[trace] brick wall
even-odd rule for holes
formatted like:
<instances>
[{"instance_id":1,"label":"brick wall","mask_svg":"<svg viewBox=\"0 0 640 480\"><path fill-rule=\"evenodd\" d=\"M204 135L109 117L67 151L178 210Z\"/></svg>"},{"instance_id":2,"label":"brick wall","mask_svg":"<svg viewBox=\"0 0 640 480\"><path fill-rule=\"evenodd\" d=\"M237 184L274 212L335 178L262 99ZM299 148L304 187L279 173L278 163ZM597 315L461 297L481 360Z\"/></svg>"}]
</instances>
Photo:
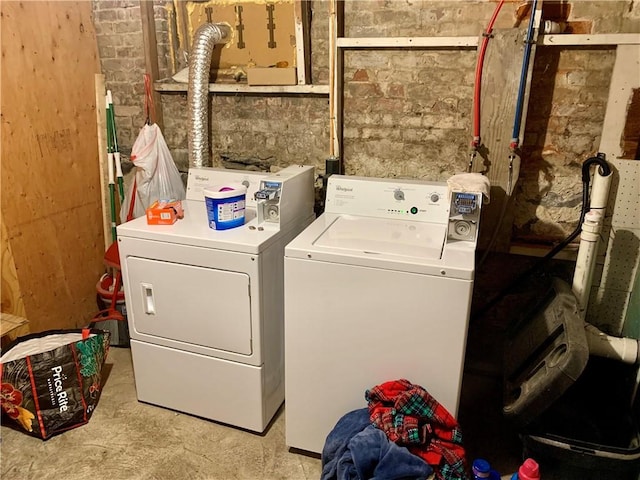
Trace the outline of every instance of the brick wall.
<instances>
[{"instance_id":1,"label":"brick wall","mask_svg":"<svg viewBox=\"0 0 640 480\"><path fill-rule=\"evenodd\" d=\"M537 51L532 82L532 97L527 122L527 129L523 147L523 164L518 192L515 199L515 211L514 228L519 240L534 241L538 238L561 239L574 229L581 210L582 194L581 169L583 161L592 156L598 151L608 96L609 82L615 59L615 51L610 48L580 50L546 47Z\"/></svg>"},{"instance_id":2,"label":"brick wall","mask_svg":"<svg viewBox=\"0 0 640 480\"><path fill-rule=\"evenodd\" d=\"M442 180L466 168L471 131L472 94L476 52L472 50L349 50L345 56L345 106L344 154L347 174ZM580 206L581 193L580 164L597 151L615 53L612 49L540 47L537 51L526 135L523 142L522 171L515 201L514 239L543 240L562 238L574 228ZM314 164L322 171L329 148L327 97L295 96L211 95L211 142L215 164L252 166L262 168L299 163ZM142 111L144 61L138 1L97 0L93 3L103 72L115 98L119 140L123 150L130 148L144 119ZM413 1L374 0L346 2L346 35L367 37L480 35L496 4L487 0ZM590 22L594 33L627 33L640 31L640 8L637 1L573 1L570 20ZM165 136L180 170L188 169L186 94L162 94ZM312 77L315 83L328 83L328 3L323 1L312 1ZM166 15L172 4L156 0L155 11L161 76L172 75ZM525 2L507 2L494 27L511 29L516 23L516 8Z\"/></svg>"},{"instance_id":3,"label":"brick wall","mask_svg":"<svg viewBox=\"0 0 640 480\"><path fill-rule=\"evenodd\" d=\"M441 52L419 51L395 51L384 53L379 52L355 51L345 55L345 137L344 146L345 170L349 174L389 177L422 178L433 180L445 180L450 176L465 170L467 163L472 91L472 80L476 56L470 51Z\"/></svg>"},{"instance_id":4,"label":"brick wall","mask_svg":"<svg viewBox=\"0 0 640 480\"><path fill-rule=\"evenodd\" d=\"M107 89L111 89L114 99L119 147L125 152L129 151L144 120L142 113L143 81L142 76L145 68L139 2L135 0L103 0L93 2L94 20L98 42L98 49Z\"/></svg>"}]
</instances>

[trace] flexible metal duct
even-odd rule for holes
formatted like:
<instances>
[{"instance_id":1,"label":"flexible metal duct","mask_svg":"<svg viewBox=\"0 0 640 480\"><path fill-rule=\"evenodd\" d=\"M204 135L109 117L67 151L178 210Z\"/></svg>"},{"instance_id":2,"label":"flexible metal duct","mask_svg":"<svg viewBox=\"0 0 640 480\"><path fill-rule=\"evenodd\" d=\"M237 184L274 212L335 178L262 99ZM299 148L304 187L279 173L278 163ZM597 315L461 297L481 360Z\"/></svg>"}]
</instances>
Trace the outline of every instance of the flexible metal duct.
<instances>
[{"instance_id":1,"label":"flexible metal duct","mask_svg":"<svg viewBox=\"0 0 640 480\"><path fill-rule=\"evenodd\" d=\"M188 148L190 165L194 167L203 167L208 161L209 147L208 102L209 74L212 55L215 45L228 42L231 36L231 30L228 24L219 24L205 23L198 28L195 34L189 63L188 98L189 123L188 128Z\"/></svg>"}]
</instances>

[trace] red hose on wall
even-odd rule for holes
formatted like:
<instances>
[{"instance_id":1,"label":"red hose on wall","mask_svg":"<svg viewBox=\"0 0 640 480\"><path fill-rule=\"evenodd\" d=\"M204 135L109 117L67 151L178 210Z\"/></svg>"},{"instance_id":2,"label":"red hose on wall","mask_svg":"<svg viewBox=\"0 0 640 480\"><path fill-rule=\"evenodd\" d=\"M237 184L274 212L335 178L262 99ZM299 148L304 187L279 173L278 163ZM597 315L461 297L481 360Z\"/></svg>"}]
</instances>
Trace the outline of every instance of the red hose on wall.
<instances>
[{"instance_id":1,"label":"red hose on wall","mask_svg":"<svg viewBox=\"0 0 640 480\"><path fill-rule=\"evenodd\" d=\"M484 59L489 39L496 19L503 5L505 0L501 0L496 7L484 33L478 56L475 74L474 105L473 112L473 134L472 147L475 151L480 144L480 104L481 88L482 74Z\"/></svg>"}]
</instances>

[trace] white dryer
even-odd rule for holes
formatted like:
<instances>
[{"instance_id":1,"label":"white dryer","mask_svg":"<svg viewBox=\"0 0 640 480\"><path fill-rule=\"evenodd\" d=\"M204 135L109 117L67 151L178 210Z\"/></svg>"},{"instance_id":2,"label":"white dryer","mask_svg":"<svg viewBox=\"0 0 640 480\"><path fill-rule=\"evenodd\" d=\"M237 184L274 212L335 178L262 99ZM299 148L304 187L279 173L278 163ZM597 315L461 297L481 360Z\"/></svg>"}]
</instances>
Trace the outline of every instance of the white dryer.
<instances>
[{"instance_id":1,"label":"white dryer","mask_svg":"<svg viewBox=\"0 0 640 480\"><path fill-rule=\"evenodd\" d=\"M403 378L422 386L453 414L457 416L474 274L474 260L482 197L478 192L449 192L447 183L355 177L335 175L329 177L325 212L285 248L285 330L286 442L289 447L320 453L327 435L342 415L352 410L366 407L365 390L387 381Z\"/></svg>"},{"instance_id":2,"label":"white dryer","mask_svg":"<svg viewBox=\"0 0 640 480\"><path fill-rule=\"evenodd\" d=\"M146 218L142 217L118 226L117 231L127 310L136 389L138 400L259 432L263 432L284 399L283 321L283 247L314 220L314 167L290 166L274 174L207 168L190 168L183 218L168 226L147 225ZM244 226L226 230L214 230L209 227L202 188L226 183L241 183L248 186Z\"/></svg>"}]
</instances>

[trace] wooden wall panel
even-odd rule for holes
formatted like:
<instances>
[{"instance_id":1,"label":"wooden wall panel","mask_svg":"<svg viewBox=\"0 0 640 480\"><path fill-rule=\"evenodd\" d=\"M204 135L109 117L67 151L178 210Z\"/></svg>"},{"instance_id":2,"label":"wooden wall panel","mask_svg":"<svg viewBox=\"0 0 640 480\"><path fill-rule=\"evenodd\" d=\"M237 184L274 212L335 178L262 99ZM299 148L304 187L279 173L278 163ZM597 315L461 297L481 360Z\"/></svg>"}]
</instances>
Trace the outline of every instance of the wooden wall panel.
<instances>
[{"instance_id":1,"label":"wooden wall panel","mask_svg":"<svg viewBox=\"0 0 640 480\"><path fill-rule=\"evenodd\" d=\"M1 88L2 128L1 209L31 332L54 328L68 328L86 325L96 310L95 285L103 271L102 258L104 253L95 108L94 75L100 71L90 2L1 2L1 38L2 60Z\"/></svg>"},{"instance_id":2,"label":"wooden wall panel","mask_svg":"<svg viewBox=\"0 0 640 480\"><path fill-rule=\"evenodd\" d=\"M3 348L12 340L19 336L29 333L29 327L25 320L25 313L20 286L18 282L13 255L8 241L8 237L4 223L0 213L1 241L0 240L1 269L1 281L0 292L1 298L0 313L0 334L1 332L0 346Z\"/></svg>"},{"instance_id":3,"label":"wooden wall panel","mask_svg":"<svg viewBox=\"0 0 640 480\"><path fill-rule=\"evenodd\" d=\"M483 206L481 227L479 241L479 249L484 250L490 247L492 238L497 238L491 248L500 251L507 251L510 243L513 218L511 197L507 197L509 188L514 188L519 174L520 157L516 157L511 174L509 168L510 143L512 136L524 47L523 41L525 34L522 29L496 29L488 45L483 70L481 98L481 130L482 144L474 164L474 171L485 172L492 185L490 203ZM505 200L509 201L504 217L501 222L501 212ZM526 115L526 108L522 117L522 125L524 126ZM497 233L493 231L500 221L500 229ZM529 66L533 65L533 52Z\"/></svg>"}]
</instances>

